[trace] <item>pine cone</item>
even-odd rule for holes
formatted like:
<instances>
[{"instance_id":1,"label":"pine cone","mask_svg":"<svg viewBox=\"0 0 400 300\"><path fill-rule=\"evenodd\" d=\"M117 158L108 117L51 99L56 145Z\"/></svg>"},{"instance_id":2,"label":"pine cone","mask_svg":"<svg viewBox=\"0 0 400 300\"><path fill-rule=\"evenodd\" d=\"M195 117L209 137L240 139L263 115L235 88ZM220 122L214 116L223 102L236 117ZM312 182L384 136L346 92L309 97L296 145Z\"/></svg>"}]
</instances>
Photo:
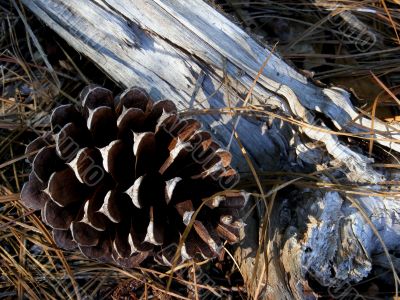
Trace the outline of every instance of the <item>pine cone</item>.
<instances>
[{"instance_id":1,"label":"pine cone","mask_svg":"<svg viewBox=\"0 0 400 300\"><path fill-rule=\"evenodd\" d=\"M174 253L166 251L173 245L177 245L186 227L197 209L203 204L183 245L181 252L181 260L199 256L214 257L219 254L224 240L234 244L239 238L239 230L243 224L237 212L246 204L246 192L225 189L236 184L239 175L230 167L231 155L212 140L209 133L201 130L199 122L193 119L179 119L175 105L169 99L153 103L146 92L139 88L130 88L114 99L111 91L99 86L88 86L80 93L81 107L76 108L72 105L62 105L54 109L51 116L51 132L31 142L26 149L26 153L37 153L31 161L32 171L21 192L22 203L29 208L41 210L42 220L51 227L56 244L65 249L73 249L77 247L88 257L128 267L136 266L151 254L163 264L169 264Z\"/></svg>"}]
</instances>

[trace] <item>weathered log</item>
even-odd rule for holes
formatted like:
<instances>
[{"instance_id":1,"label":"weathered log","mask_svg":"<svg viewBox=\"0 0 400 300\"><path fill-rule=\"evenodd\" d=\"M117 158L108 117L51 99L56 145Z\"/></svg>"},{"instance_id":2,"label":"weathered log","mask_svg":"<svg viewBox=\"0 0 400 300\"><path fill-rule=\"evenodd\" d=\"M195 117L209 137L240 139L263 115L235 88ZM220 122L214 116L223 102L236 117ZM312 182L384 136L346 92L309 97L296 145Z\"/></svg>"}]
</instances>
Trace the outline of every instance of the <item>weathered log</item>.
<instances>
[{"instance_id":1,"label":"weathered log","mask_svg":"<svg viewBox=\"0 0 400 300\"><path fill-rule=\"evenodd\" d=\"M348 282L358 282L370 273L374 263L372 256L383 252L381 240L375 236L377 231L389 250L398 251L400 207L395 194L385 198L378 195L385 192L385 188L376 184L389 179L389 174L372 166L373 160L367 157L362 150L351 147L330 130L322 119L330 121L339 131L370 139L396 154L400 151L398 140L400 126L387 124L375 119L374 123L367 117L358 114L351 102L349 93L340 88L317 85L254 40L242 30L209 5L200 0L184 1L148 0L21 0L28 8L77 50L88 57L113 79L125 87L136 85L144 86L155 99L169 98L174 101L180 110L196 112L200 110L236 107L254 107L312 125L298 127L271 116L267 121L235 114L202 114L197 116L211 131L220 142L234 153L236 166L242 171L248 171L248 166L233 135L234 127L249 156L258 169L296 171L311 167L322 171L330 164L338 167L337 176L348 181L368 184L377 193L366 196L355 195L349 199L346 194L335 191L302 190L286 199L276 199L270 222L269 261L266 269L264 255L260 255L258 269L254 272L254 264L259 242L260 217L255 214L249 218L246 238L235 253L250 294L256 298L285 299L314 297L308 286L310 276L322 286L329 287ZM260 69L262 70L248 102L242 102ZM317 175L322 181L334 183L331 177ZM321 142L325 147L315 147L315 141ZM261 68L267 58L267 66Z\"/></svg>"}]
</instances>

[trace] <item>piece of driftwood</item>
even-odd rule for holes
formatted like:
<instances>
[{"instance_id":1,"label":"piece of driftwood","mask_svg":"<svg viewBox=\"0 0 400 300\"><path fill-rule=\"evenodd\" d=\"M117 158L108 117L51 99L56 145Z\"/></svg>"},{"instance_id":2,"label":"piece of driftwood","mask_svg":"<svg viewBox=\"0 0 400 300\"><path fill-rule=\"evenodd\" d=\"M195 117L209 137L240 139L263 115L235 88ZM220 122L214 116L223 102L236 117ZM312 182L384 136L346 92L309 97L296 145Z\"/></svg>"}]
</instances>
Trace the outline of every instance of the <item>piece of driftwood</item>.
<instances>
[{"instance_id":1,"label":"piece of driftwood","mask_svg":"<svg viewBox=\"0 0 400 300\"><path fill-rule=\"evenodd\" d=\"M395 252L399 250L400 220L400 205L394 192L390 193L380 183L397 178L395 173L373 167L373 161L364 152L336 134L331 129L373 140L376 146L396 157L400 149L398 140L400 126L387 124L359 113L353 106L348 92L338 87L329 87L314 83L256 41L211 6L200 0L86 0L21 0L28 8L77 50L87 56L114 80L124 87L136 85L145 87L154 99L170 98L181 111L206 112L197 116L224 146L233 152L236 166L243 172L250 170L233 133L235 129L247 153L258 170L277 171L291 171L318 170L315 177L335 186L336 181L364 184L369 193L363 195L303 188L275 199L268 228L268 265L264 262L263 247L258 260L256 255L264 226L261 221L265 207L257 202L258 214L254 213L247 219L246 238L235 253L250 296L262 299L313 299L317 294L310 285L312 281L327 289L360 281L371 273L376 264L390 272L399 265L390 263L382 245ZM268 120L246 116L249 107L260 109L271 116ZM221 113L218 109L240 108L246 106L239 117L233 113ZM310 125L297 126L284 121L276 115ZM246 103L242 102L251 87L253 92ZM336 172L326 173L327 167L336 167ZM251 86L261 68L261 73L254 87ZM399 280L389 276L387 280Z\"/></svg>"}]
</instances>

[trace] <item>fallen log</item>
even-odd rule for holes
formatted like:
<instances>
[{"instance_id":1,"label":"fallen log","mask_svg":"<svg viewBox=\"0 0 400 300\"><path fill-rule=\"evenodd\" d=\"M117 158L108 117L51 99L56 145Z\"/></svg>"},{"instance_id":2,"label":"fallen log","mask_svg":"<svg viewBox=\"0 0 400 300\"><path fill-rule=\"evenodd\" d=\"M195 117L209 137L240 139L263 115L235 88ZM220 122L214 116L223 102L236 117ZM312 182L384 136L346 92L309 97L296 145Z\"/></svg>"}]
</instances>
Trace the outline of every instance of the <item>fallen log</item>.
<instances>
[{"instance_id":1,"label":"fallen log","mask_svg":"<svg viewBox=\"0 0 400 300\"><path fill-rule=\"evenodd\" d=\"M399 264L393 264L394 254L387 251L399 251L400 220L398 194L390 190L382 183L399 178L397 173L377 168L362 148L351 145L347 137L370 140L386 151L397 157L400 150L398 125L388 125L376 119L372 122L368 116L358 113L351 103L350 94L341 88L319 85L297 71L277 55L258 43L236 25L203 1L132 0L21 0L30 10L78 51L90 58L109 76L123 87L137 85L146 88L154 99L170 98L180 110L197 116L224 146L233 152L236 166L243 172L249 172L249 167L242 153L244 148L257 170L294 172L315 170L313 177L338 189L326 190L297 187L295 192L278 196L273 206L269 206L271 217L267 225L263 216L268 209L260 202L255 203L260 210L248 217L245 238L235 253L250 296L262 299L299 299L316 297L317 293L312 287L316 283L326 289L360 281L372 273L378 261L381 268L386 257L386 269L399 271ZM364 184L363 190L350 193L342 189L339 183ZM387 281L397 285L398 278L395 272ZM269 193L267 201L275 197L275 193ZM234 131L241 142L243 149L235 138ZM264 252L268 252L268 264L265 260ZM250 89L251 97L245 98Z\"/></svg>"}]
</instances>

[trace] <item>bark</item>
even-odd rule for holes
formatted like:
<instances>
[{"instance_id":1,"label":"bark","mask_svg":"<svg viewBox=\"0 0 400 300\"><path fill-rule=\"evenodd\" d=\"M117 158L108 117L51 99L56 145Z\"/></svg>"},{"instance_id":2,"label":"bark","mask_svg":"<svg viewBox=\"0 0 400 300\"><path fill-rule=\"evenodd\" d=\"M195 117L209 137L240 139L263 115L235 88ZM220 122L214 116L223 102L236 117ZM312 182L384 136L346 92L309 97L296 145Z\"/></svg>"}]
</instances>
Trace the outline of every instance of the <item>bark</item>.
<instances>
[{"instance_id":1,"label":"bark","mask_svg":"<svg viewBox=\"0 0 400 300\"><path fill-rule=\"evenodd\" d=\"M212 7L200 0L152 0L21 0L28 8L77 50L87 56L114 80L124 87L136 85L146 88L154 99L169 98L175 102L180 110L196 112L214 109L245 106L262 109L264 120L247 114L201 114L197 116L224 146L233 152L236 166L240 171L247 172L249 168L233 135L233 127L258 171L301 171L320 170L316 177L327 183L335 184L337 179L346 182L364 184L376 193L363 196L334 191L327 191L297 187L295 192L279 195L273 207L269 227L269 261L266 269L263 253L265 248L260 249L259 263L255 267L256 255L260 240L264 207L257 202L258 209L246 221L246 237L234 255L238 261L250 295L255 298L292 299L314 298L316 294L309 285L310 278L326 288L360 281L368 275L376 264L391 269L383 253L382 243L374 232L378 232L389 250L398 251L400 208L395 193L382 195L387 191L380 183L398 175L373 167L373 161L360 148L350 144L349 139L337 137L330 129L367 138L374 138L376 145L396 155L400 148L397 142L399 126L386 124L359 114L353 106L348 92L340 88L317 84L297 71L289 64L256 41ZM268 60L255 85L248 103L242 102L266 59ZM314 125L299 127L277 118L273 114ZM326 168L336 166L336 172L327 174ZM380 257L374 260L375 253Z\"/></svg>"}]
</instances>

